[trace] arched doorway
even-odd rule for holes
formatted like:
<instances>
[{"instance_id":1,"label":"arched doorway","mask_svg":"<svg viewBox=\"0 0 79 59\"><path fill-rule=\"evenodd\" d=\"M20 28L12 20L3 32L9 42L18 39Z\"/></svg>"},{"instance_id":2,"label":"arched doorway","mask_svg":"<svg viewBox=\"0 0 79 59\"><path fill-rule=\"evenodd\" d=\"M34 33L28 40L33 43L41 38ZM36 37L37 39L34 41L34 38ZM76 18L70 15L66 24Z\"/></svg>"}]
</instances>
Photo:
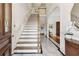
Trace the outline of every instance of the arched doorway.
<instances>
[{"instance_id":1,"label":"arched doorway","mask_svg":"<svg viewBox=\"0 0 79 59\"><path fill-rule=\"evenodd\" d=\"M60 8L59 7L55 7L52 12L49 20L49 36L52 42L59 48L60 48Z\"/></svg>"}]
</instances>

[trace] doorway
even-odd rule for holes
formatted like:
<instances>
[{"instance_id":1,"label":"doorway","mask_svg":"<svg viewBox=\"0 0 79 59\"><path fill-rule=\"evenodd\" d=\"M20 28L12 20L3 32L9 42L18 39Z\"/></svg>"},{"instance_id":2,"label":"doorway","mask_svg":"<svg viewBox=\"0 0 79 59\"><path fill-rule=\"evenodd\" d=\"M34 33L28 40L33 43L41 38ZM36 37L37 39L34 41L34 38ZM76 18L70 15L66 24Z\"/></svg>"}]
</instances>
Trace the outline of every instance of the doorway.
<instances>
[{"instance_id":1,"label":"doorway","mask_svg":"<svg viewBox=\"0 0 79 59\"><path fill-rule=\"evenodd\" d=\"M59 48L60 48L60 22L61 24L60 19L60 11L59 7L55 7L55 9L51 12L54 12L50 14L53 15L49 17L51 17L49 21L48 20L49 26L49 37L52 42Z\"/></svg>"}]
</instances>

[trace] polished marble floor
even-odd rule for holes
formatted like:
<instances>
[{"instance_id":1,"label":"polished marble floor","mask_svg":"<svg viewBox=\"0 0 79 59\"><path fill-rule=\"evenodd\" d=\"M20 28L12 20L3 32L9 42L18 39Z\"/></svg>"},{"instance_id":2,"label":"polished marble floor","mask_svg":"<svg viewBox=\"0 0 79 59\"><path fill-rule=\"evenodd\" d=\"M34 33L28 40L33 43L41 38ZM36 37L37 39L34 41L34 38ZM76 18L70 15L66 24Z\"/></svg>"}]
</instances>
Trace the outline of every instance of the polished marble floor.
<instances>
[{"instance_id":1,"label":"polished marble floor","mask_svg":"<svg viewBox=\"0 0 79 59\"><path fill-rule=\"evenodd\" d=\"M42 48L43 53L41 54L15 54L12 56L62 56L62 55L58 50L56 46L48 39L44 36L41 36Z\"/></svg>"}]
</instances>

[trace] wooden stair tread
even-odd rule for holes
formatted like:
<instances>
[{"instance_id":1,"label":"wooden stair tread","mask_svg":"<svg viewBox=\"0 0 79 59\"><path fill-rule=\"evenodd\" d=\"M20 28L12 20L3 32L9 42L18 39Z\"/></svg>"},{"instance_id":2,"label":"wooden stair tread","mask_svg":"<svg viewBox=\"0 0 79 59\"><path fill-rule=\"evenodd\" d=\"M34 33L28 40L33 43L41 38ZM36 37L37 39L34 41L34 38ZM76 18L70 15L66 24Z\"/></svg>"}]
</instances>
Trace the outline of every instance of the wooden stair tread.
<instances>
[{"instance_id":1,"label":"wooden stair tread","mask_svg":"<svg viewBox=\"0 0 79 59\"><path fill-rule=\"evenodd\" d=\"M39 28L32 28L29 30L34 29L32 30L37 30ZM22 28L25 29L27 28ZM29 28L28 27L28 29L29 29Z\"/></svg>"},{"instance_id":2,"label":"wooden stair tread","mask_svg":"<svg viewBox=\"0 0 79 59\"><path fill-rule=\"evenodd\" d=\"M29 50L38 49L38 47L16 47L15 50Z\"/></svg>"},{"instance_id":3,"label":"wooden stair tread","mask_svg":"<svg viewBox=\"0 0 79 59\"><path fill-rule=\"evenodd\" d=\"M28 44L35 43L39 43L37 42L19 42L16 44Z\"/></svg>"},{"instance_id":4,"label":"wooden stair tread","mask_svg":"<svg viewBox=\"0 0 79 59\"><path fill-rule=\"evenodd\" d=\"M20 34L23 35L39 35L37 34Z\"/></svg>"},{"instance_id":5,"label":"wooden stair tread","mask_svg":"<svg viewBox=\"0 0 79 59\"><path fill-rule=\"evenodd\" d=\"M29 33L31 34L25 33L20 34L23 35L38 35L40 33Z\"/></svg>"},{"instance_id":6,"label":"wooden stair tread","mask_svg":"<svg viewBox=\"0 0 79 59\"><path fill-rule=\"evenodd\" d=\"M22 31L25 32L39 32L37 31L30 31L26 30L28 31Z\"/></svg>"},{"instance_id":7,"label":"wooden stair tread","mask_svg":"<svg viewBox=\"0 0 79 59\"><path fill-rule=\"evenodd\" d=\"M23 38L18 38L21 39L38 39L38 37L21 37Z\"/></svg>"}]
</instances>

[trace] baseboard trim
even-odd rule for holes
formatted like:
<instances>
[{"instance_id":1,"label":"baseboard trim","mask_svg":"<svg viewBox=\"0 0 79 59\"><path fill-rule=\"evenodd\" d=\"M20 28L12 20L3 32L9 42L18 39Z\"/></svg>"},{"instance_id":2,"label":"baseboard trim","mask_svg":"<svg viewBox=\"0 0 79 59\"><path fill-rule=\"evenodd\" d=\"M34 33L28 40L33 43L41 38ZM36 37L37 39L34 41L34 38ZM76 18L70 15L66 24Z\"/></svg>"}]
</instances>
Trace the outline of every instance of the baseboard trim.
<instances>
[{"instance_id":1,"label":"baseboard trim","mask_svg":"<svg viewBox=\"0 0 79 59\"><path fill-rule=\"evenodd\" d=\"M62 53L60 49L58 49L59 52L64 56L66 55Z\"/></svg>"}]
</instances>

